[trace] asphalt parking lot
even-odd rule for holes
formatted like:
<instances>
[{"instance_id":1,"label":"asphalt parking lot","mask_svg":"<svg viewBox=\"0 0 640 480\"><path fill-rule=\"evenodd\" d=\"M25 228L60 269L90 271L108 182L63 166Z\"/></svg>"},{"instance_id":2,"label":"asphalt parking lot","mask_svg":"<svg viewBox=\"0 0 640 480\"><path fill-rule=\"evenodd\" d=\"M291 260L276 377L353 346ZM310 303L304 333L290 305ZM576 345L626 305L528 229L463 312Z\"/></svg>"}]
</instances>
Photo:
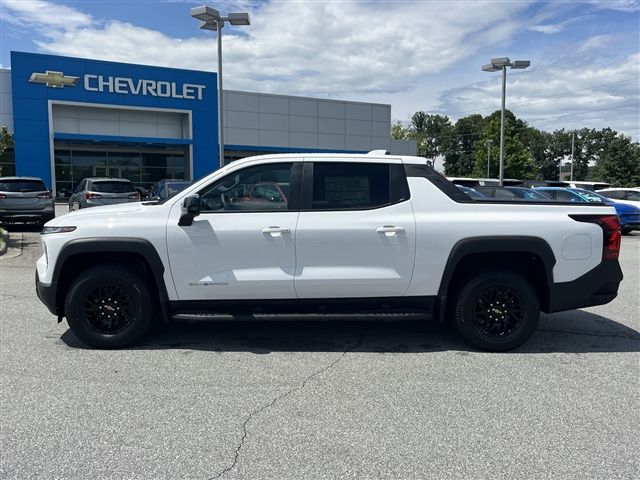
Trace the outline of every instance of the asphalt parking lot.
<instances>
[{"instance_id":1,"label":"asphalt parking lot","mask_svg":"<svg viewBox=\"0 0 640 480\"><path fill-rule=\"evenodd\" d=\"M38 302L34 288L34 264L40 253L38 234L34 228L24 230L21 255L0 257L0 478L177 478L282 479L323 478L472 479L476 478L631 479L640 478L640 306L640 231L623 238L621 262L625 277L618 298L606 306L542 316L538 331L526 345L510 353L483 353L466 347L447 326L422 322L258 322L179 325L159 330L135 347L117 351L88 350Z\"/></svg>"}]
</instances>

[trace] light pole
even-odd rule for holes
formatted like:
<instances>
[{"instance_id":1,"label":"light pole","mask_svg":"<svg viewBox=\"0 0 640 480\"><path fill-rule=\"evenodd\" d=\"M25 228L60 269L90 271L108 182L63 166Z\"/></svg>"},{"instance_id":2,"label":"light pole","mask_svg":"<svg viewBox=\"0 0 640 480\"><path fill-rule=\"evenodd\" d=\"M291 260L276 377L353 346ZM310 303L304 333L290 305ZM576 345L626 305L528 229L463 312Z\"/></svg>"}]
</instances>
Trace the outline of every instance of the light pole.
<instances>
[{"instance_id":1,"label":"light pole","mask_svg":"<svg viewBox=\"0 0 640 480\"><path fill-rule=\"evenodd\" d=\"M506 71L507 67L514 69L524 69L530 66L530 61L526 60L517 60L512 62L508 57L501 57L497 58L492 58L490 63L482 66L482 70L488 72L493 72L502 70L502 97L501 112L500 135L499 181L500 186L503 186L504 174L504 124L505 108L506 86Z\"/></svg>"},{"instance_id":2,"label":"light pole","mask_svg":"<svg viewBox=\"0 0 640 480\"><path fill-rule=\"evenodd\" d=\"M570 177L570 181L573 181L574 161L575 138L575 131L572 131L571 148L571 164Z\"/></svg>"},{"instance_id":3,"label":"light pole","mask_svg":"<svg viewBox=\"0 0 640 480\"><path fill-rule=\"evenodd\" d=\"M217 78L218 100L218 126L219 148L219 167L224 166L224 141L223 118L223 89L222 66L222 29L226 21L232 25L250 25L249 13L230 13L225 17L221 16L218 10L205 6L193 7L190 12L191 16L201 21L200 29L217 31L217 41L218 63Z\"/></svg>"},{"instance_id":4,"label":"light pole","mask_svg":"<svg viewBox=\"0 0 640 480\"><path fill-rule=\"evenodd\" d=\"M493 142L493 140L488 140L486 141L487 149L487 178L490 178L490 149L491 145Z\"/></svg>"}]
</instances>

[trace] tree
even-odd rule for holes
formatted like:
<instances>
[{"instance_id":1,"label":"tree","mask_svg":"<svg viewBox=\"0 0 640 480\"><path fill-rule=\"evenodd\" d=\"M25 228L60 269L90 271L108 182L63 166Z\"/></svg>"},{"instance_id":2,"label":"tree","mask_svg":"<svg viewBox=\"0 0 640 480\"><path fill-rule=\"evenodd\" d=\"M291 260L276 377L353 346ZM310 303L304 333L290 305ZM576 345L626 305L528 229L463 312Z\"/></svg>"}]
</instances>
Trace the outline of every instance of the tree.
<instances>
[{"instance_id":1,"label":"tree","mask_svg":"<svg viewBox=\"0 0 640 480\"><path fill-rule=\"evenodd\" d=\"M391 126L391 138L395 140L402 140L409 139L411 133L409 128L402 125L399 121Z\"/></svg>"},{"instance_id":2,"label":"tree","mask_svg":"<svg viewBox=\"0 0 640 480\"><path fill-rule=\"evenodd\" d=\"M615 186L628 187L632 187L640 185L640 145L636 142L632 142L630 138L623 135L618 135L607 142L601 158L594 169L596 180L608 182Z\"/></svg>"},{"instance_id":3,"label":"tree","mask_svg":"<svg viewBox=\"0 0 640 480\"><path fill-rule=\"evenodd\" d=\"M484 118L479 114L473 114L459 119L454 126L452 131L452 135L448 143L448 147L444 154L445 158L444 163L445 171L446 175L453 176L471 176L475 161L475 147L476 141L481 134L484 128Z\"/></svg>"},{"instance_id":4,"label":"tree","mask_svg":"<svg viewBox=\"0 0 640 480\"><path fill-rule=\"evenodd\" d=\"M504 178L532 179L536 177L537 169L531 153L521 139L522 133L528 127L525 121L517 119L513 113L505 110L504 147ZM485 127L482 134L475 144L475 162L472 174L477 177L486 177L487 165L486 146L487 140L492 140L490 173L492 177L499 177L500 111L496 111L485 119Z\"/></svg>"},{"instance_id":5,"label":"tree","mask_svg":"<svg viewBox=\"0 0 640 480\"><path fill-rule=\"evenodd\" d=\"M0 158L8 149L13 148L14 144L14 140L12 134L8 132L7 126L2 126L0 130ZM0 163L0 177L2 174L2 167Z\"/></svg>"},{"instance_id":6,"label":"tree","mask_svg":"<svg viewBox=\"0 0 640 480\"><path fill-rule=\"evenodd\" d=\"M435 115L430 115L422 111L418 111L412 116L410 130L410 137L416 141L418 155L431 160L433 166L437 157L442 155L447 150L448 144L451 138L453 127L450 120L447 116Z\"/></svg>"}]
</instances>

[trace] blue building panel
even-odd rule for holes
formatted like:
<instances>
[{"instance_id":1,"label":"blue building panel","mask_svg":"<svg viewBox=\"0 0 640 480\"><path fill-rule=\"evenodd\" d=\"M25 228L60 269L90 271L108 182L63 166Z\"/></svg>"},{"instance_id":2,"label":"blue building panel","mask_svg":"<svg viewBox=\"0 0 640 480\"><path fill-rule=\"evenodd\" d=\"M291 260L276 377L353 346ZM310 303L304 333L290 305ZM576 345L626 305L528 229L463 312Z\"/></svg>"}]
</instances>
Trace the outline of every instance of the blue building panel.
<instances>
[{"instance_id":1,"label":"blue building panel","mask_svg":"<svg viewBox=\"0 0 640 480\"><path fill-rule=\"evenodd\" d=\"M217 134L217 105L216 74L205 72L46 55L18 52L11 52L12 91L14 120L16 169L18 174L40 176L51 187L53 182L51 170L53 126L49 124L49 102L68 102L147 109L151 108L170 109L190 112L192 138L178 144L193 144L193 176L196 177L217 168L218 139ZM174 143L161 139L144 138L146 145L150 141L160 144ZM108 142L112 139L93 136L98 141ZM59 72L63 75L53 74L46 72ZM46 81L52 82L47 87Z\"/></svg>"}]
</instances>

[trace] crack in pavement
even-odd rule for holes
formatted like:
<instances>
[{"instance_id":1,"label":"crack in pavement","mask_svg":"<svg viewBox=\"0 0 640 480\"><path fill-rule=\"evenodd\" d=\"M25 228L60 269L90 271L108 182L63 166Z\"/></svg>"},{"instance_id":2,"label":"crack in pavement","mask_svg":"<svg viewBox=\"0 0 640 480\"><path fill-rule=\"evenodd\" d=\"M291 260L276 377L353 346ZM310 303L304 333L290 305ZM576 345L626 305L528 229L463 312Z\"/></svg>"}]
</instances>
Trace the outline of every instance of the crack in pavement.
<instances>
[{"instance_id":1,"label":"crack in pavement","mask_svg":"<svg viewBox=\"0 0 640 480\"><path fill-rule=\"evenodd\" d=\"M601 337L605 337L620 338L634 340L640 340L640 336L613 334L589 332L585 332L569 330L558 330L540 329L536 330L547 333L559 333L579 335L588 336Z\"/></svg>"},{"instance_id":2,"label":"crack in pavement","mask_svg":"<svg viewBox=\"0 0 640 480\"><path fill-rule=\"evenodd\" d=\"M211 480L220 478L227 473L235 468L239 460L240 453L248 436L247 424L256 416L273 406L279 401L284 399L292 394L301 390L315 377L320 375L331 369L341 361L345 357L347 353L351 352L360 347L367 333L367 328L361 334L356 343L351 347L342 352L338 358L325 367L313 373L304 379L299 385L276 397L272 401L253 411L244 421L242 425L243 433L239 443L236 447L235 454L233 462L222 470L215 476L210 478Z\"/></svg>"}]
</instances>

